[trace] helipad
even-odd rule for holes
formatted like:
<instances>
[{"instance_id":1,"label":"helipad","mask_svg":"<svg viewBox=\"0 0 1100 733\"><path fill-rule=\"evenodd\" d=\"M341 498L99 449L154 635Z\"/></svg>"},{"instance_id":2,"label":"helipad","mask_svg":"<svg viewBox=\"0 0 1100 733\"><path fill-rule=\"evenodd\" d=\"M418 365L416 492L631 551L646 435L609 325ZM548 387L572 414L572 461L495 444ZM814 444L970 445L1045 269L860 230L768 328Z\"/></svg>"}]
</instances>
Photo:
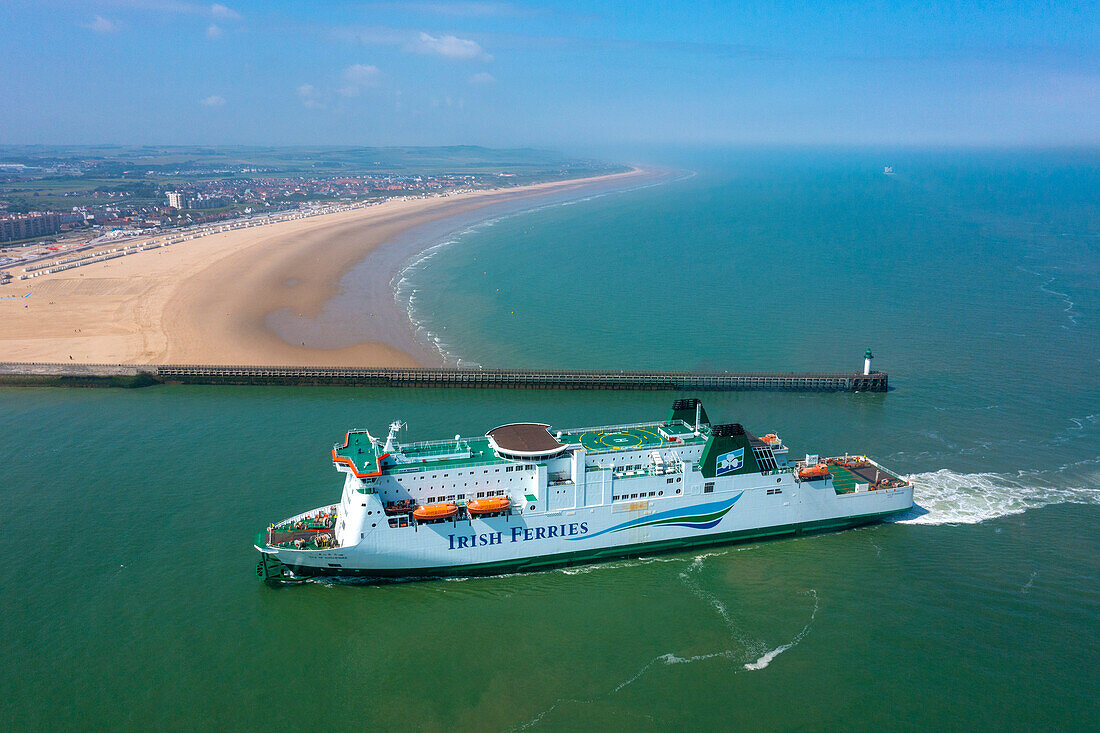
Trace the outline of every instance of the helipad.
<instances>
[{"instance_id":1,"label":"helipad","mask_svg":"<svg viewBox=\"0 0 1100 733\"><path fill-rule=\"evenodd\" d=\"M588 432L562 437L569 442L579 442L588 452L617 451L649 446L658 447L668 442L655 429L643 428L627 428L629 429Z\"/></svg>"}]
</instances>

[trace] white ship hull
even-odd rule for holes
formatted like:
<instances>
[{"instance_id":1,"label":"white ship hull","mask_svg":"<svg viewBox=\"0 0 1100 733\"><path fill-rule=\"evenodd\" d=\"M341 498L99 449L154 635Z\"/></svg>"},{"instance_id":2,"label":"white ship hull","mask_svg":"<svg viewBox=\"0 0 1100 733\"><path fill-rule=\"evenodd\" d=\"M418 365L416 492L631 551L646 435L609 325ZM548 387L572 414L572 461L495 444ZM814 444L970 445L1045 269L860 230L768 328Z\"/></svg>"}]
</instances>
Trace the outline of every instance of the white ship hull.
<instances>
[{"instance_id":1,"label":"white ship hull","mask_svg":"<svg viewBox=\"0 0 1100 733\"><path fill-rule=\"evenodd\" d=\"M600 475L597 490L582 490L574 484L564 484L569 494L564 505L545 500L517 504L507 515L482 518L466 516L433 523L408 522L406 526L390 526L380 493L360 494L359 480L349 474L333 525L337 547L318 549L273 548L260 538L256 546L265 556L269 576L293 578L324 575L374 578L489 574L548 567L787 534L838 529L869 523L911 508L914 498L912 484L873 489L865 485L847 493L837 493L833 478L799 482L796 471L719 477L708 491L702 477L651 475L612 479ZM619 495L638 498L615 501Z\"/></svg>"}]
</instances>

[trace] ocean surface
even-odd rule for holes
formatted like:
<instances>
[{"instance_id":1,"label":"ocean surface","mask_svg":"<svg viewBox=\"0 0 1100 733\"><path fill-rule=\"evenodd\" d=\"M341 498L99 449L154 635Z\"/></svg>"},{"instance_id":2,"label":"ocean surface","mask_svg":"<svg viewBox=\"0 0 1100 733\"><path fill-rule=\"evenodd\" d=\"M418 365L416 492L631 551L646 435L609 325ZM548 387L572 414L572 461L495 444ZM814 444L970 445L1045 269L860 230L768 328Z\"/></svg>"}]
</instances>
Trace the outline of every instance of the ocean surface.
<instances>
[{"instance_id":1,"label":"ocean surface","mask_svg":"<svg viewBox=\"0 0 1100 733\"><path fill-rule=\"evenodd\" d=\"M675 173L659 185L502 213L452 232L394 277L394 298L414 318L419 338L457 362L490 366L801 370L856 370L869 346L892 382L889 394L702 394L711 418L781 435L795 453L863 452L914 478L918 510L870 528L521 575L369 586L320 582L274 590L256 580L253 538L268 522L335 500L341 486L328 449L347 429L407 420L409 440L479 432L511 420L539 420L563 427L663 418L675 393L172 387L120 390L0 389L0 502L6 527L0 571L0 724L5 730L90 729L559 730L740 729L1097 729L1100 724L1100 156L1096 152L807 151L674 151L653 156Z\"/></svg>"}]
</instances>

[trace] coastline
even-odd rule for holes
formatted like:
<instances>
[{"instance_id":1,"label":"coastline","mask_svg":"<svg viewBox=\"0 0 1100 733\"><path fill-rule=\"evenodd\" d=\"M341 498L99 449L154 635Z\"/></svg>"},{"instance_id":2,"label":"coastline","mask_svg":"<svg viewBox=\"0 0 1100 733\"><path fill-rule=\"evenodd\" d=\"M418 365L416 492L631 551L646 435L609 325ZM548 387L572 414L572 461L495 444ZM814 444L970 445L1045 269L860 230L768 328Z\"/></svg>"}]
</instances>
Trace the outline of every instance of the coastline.
<instances>
[{"instance_id":1,"label":"coastline","mask_svg":"<svg viewBox=\"0 0 1100 733\"><path fill-rule=\"evenodd\" d=\"M458 229L502 209L521 210L532 202L621 187L658 176L654 171L635 168L629 172L520 187L387 202L369 207L208 236L177 247L152 250L4 287L6 296L33 292L32 297L0 300L0 360L29 362L317 365L402 367L439 364L441 359L415 340L408 315L395 305L390 282L414 256L433 245L424 237ZM332 308L351 287L368 297L367 310L332 321ZM363 279L364 266L372 275Z\"/></svg>"}]
</instances>

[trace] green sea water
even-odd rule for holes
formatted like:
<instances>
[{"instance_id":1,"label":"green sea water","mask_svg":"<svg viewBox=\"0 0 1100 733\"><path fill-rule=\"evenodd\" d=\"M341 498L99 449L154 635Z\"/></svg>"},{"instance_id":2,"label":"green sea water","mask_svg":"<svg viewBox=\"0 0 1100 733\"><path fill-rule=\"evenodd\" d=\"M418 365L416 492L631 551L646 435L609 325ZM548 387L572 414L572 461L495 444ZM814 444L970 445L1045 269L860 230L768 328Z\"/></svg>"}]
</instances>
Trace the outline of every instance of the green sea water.
<instances>
[{"instance_id":1,"label":"green sea water","mask_svg":"<svg viewBox=\"0 0 1100 733\"><path fill-rule=\"evenodd\" d=\"M399 285L424 333L463 360L495 365L777 369L855 369L868 345L894 386L886 395L739 393L702 395L712 418L782 435L794 453L862 451L915 478L918 509L896 522L850 531L521 575L370 586L322 583L273 590L255 579L252 536L273 520L335 500L340 486L328 449L348 429L406 420L410 440L476 433L511 420L537 419L563 427L660 418L675 395L669 393L174 387L121 390L0 389L0 499L6 530L0 577L0 722L6 730L376 728L512 730L718 728L1095 729L1100 723L1100 408L1098 325L1100 246L1097 158L1088 154L830 153L693 153L670 155L668 163L696 175L675 182L514 215L466 231L406 272Z\"/></svg>"}]
</instances>

